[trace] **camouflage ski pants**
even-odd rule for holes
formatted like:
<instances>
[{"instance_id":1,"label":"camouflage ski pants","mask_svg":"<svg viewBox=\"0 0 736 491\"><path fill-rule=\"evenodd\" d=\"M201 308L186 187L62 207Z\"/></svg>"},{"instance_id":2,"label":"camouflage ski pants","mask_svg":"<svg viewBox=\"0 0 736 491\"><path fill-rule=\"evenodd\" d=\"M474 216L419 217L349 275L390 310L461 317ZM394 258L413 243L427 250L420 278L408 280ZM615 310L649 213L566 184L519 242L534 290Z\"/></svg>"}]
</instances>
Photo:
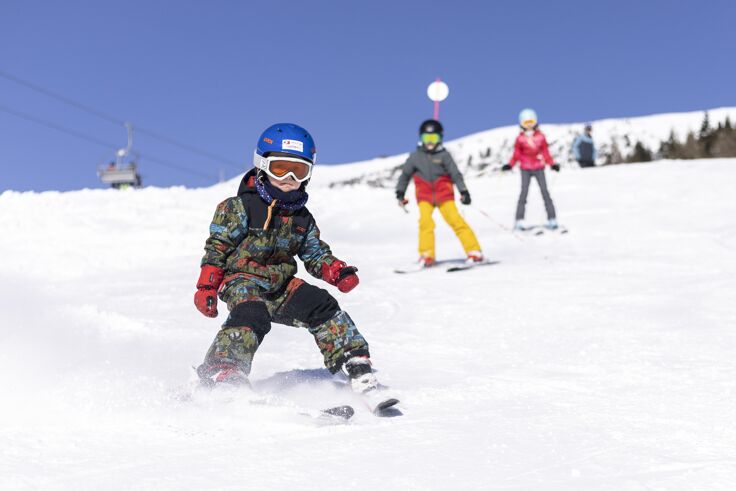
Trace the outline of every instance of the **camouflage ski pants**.
<instances>
[{"instance_id":1,"label":"camouflage ski pants","mask_svg":"<svg viewBox=\"0 0 736 491\"><path fill-rule=\"evenodd\" d=\"M368 345L347 313L341 310L337 301L327 291L293 277L282 292L267 297L254 283L245 279L234 279L221 291L220 298L227 303L230 314L215 338L206 355L203 368L234 364L246 373L250 373L253 356L271 327L271 322L307 328L313 336L324 358L324 364L332 373L336 373L350 356L369 356Z\"/></svg>"}]
</instances>

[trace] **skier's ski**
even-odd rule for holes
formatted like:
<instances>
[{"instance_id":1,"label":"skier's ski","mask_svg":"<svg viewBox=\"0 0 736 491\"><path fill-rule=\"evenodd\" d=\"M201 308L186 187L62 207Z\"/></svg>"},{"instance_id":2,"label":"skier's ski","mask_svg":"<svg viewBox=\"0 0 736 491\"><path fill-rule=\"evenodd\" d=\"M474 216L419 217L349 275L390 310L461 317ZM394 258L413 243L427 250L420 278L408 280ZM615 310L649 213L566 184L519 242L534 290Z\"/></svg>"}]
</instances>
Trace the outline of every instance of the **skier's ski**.
<instances>
[{"instance_id":1,"label":"skier's ski","mask_svg":"<svg viewBox=\"0 0 736 491\"><path fill-rule=\"evenodd\" d=\"M378 415L385 410L394 406L399 403L399 400L382 390L378 389L374 389L360 394L359 395L370 411L374 414Z\"/></svg>"},{"instance_id":2,"label":"skier's ski","mask_svg":"<svg viewBox=\"0 0 736 491\"><path fill-rule=\"evenodd\" d=\"M407 274L416 273L433 268L430 266L426 266L420 263L416 263L404 268L395 268L393 273L400 274Z\"/></svg>"},{"instance_id":3,"label":"skier's ski","mask_svg":"<svg viewBox=\"0 0 736 491\"><path fill-rule=\"evenodd\" d=\"M381 385L377 388L363 392L358 392L353 390L349 382L334 381L335 386L344 390L350 391L370 412L377 416L385 416L389 412L385 410L393 410L392 416L400 415L403 413L393 407L401 401L390 391L385 389Z\"/></svg>"},{"instance_id":4,"label":"skier's ski","mask_svg":"<svg viewBox=\"0 0 736 491\"><path fill-rule=\"evenodd\" d=\"M476 267L490 265L499 264L501 261L484 261L480 262L468 262L449 267L445 271L449 273L452 272L465 271Z\"/></svg>"},{"instance_id":5,"label":"skier's ski","mask_svg":"<svg viewBox=\"0 0 736 491\"><path fill-rule=\"evenodd\" d=\"M324 415L338 417L346 420L351 418L354 414L354 409L349 405L341 405L330 408L320 410Z\"/></svg>"},{"instance_id":6,"label":"skier's ski","mask_svg":"<svg viewBox=\"0 0 736 491\"><path fill-rule=\"evenodd\" d=\"M353 417L355 412L352 406L348 405L340 405L328 408L316 410L300 407L290 403L275 403L271 401L265 400L263 401L250 401L253 403L279 407L287 407L295 409L299 415L313 418L324 421L346 421Z\"/></svg>"},{"instance_id":7,"label":"skier's ski","mask_svg":"<svg viewBox=\"0 0 736 491\"><path fill-rule=\"evenodd\" d=\"M289 408L295 410L297 415L304 416L323 421L332 421L337 422L350 420L355 412L352 406L348 405L342 405L321 409L313 409L302 407L287 401L278 400L274 401L272 395L265 398L247 401L251 404L268 406Z\"/></svg>"},{"instance_id":8,"label":"skier's ski","mask_svg":"<svg viewBox=\"0 0 736 491\"><path fill-rule=\"evenodd\" d=\"M223 387L217 386L213 387L198 384L183 393L174 396L179 402L197 402L197 394L210 394L220 403L232 403L238 401L243 401L253 405L270 406L277 408L285 408L293 410L299 415L308 417L322 421L347 421L356 413L351 405L340 405L319 409L314 409L301 406L274 394L266 394L255 392L249 387Z\"/></svg>"},{"instance_id":9,"label":"skier's ski","mask_svg":"<svg viewBox=\"0 0 736 491\"><path fill-rule=\"evenodd\" d=\"M515 229L514 232L518 233L523 236L523 235L532 236L539 236L547 234L564 234L568 233L567 227L559 226L553 230L545 225L535 225L527 227L521 230Z\"/></svg>"},{"instance_id":10,"label":"skier's ski","mask_svg":"<svg viewBox=\"0 0 736 491\"><path fill-rule=\"evenodd\" d=\"M534 225L535 226L526 226L522 228L514 228L511 232L522 236L529 236L533 235L535 236L542 235L544 232L543 227Z\"/></svg>"}]
</instances>

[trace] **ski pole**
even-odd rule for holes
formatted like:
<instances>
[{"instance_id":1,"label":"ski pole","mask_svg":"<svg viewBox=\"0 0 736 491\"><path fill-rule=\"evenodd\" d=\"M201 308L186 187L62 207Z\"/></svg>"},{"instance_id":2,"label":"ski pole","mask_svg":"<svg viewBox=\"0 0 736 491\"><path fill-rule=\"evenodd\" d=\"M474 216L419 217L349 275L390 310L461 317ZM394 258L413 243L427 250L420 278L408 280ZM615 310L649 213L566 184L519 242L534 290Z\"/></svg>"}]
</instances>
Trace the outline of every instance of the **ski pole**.
<instances>
[{"instance_id":1,"label":"ski pole","mask_svg":"<svg viewBox=\"0 0 736 491\"><path fill-rule=\"evenodd\" d=\"M486 219L490 221L499 228L504 231L509 232L518 240L524 242L524 239L515 233L514 230L502 224L496 220L489 214L483 210L474 205L470 205L469 207L475 210L479 213L483 215ZM497 173L502 176L505 174L510 174L509 172L493 171Z\"/></svg>"},{"instance_id":2,"label":"ski pole","mask_svg":"<svg viewBox=\"0 0 736 491\"><path fill-rule=\"evenodd\" d=\"M483 210L479 208L470 206L502 230L510 233L518 240L524 242L524 239L518 235L510 228L502 224L496 220L489 214Z\"/></svg>"}]
</instances>

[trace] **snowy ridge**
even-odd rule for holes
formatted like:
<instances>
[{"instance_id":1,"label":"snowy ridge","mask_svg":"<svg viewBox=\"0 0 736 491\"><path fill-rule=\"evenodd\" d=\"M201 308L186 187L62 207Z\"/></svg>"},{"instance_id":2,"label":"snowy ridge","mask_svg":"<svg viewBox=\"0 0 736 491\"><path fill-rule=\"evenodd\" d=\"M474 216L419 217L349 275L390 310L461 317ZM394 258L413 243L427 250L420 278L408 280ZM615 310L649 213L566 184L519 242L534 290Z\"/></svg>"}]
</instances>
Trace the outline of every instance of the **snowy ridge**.
<instances>
[{"instance_id":1,"label":"snowy ridge","mask_svg":"<svg viewBox=\"0 0 736 491\"><path fill-rule=\"evenodd\" d=\"M236 180L195 191L183 188L0 194L0 361L0 489L390 489L530 489L551 490L730 489L736 478L733 447L736 353L736 202L730 197L736 177L736 158L605 167L550 175L549 184L562 221L571 231L568 235L519 238L502 229L511 223L518 189L518 175L468 176L474 205L460 208L496 266L454 274L438 270L411 275L393 275L392 269L415 260L417 209L410 203L408 215L398 210L391 190L366 186L328 188L333 180L360 176L371 163L317 168L308 203L335 255L360 268L361 285L347 296L300 271L299 275L333 293L369 341L379 380L400 395L402 416L378 419L358 407L350 425L319 426L290 409L207 400L182 403L193 365L199 363L225 316L223 304L217 321L201 316L191 303L203 247L214 206L237 189ZM306 408L355 402L334 385L308 332L275 324L256 355L251 380L258 390ZM463 259L459 243L437 216L438 259ZM544 220L541 199L533 188L527 212L531 223Z\"/></svg>"},{"instance_id":2,"label":"snowy ridge","mask_svg":"<svg viewBox=\"0 0 736 491\"><path fill-rule=\"evenodd\" d=\"M598 165L602 164L615 146L624 157L631 154L636 143L640 142L653 151L658 151L661 143L667 140L672 131L681 143L690 131L697 133L707 111L712 127L730 118L732 125L736 120L736 106L695 112L662 114L629 118L606 119L593 121L593 136L598 149ZM513 153L513 144L519 132L518 126L505 126L446 141L445 146L453 156L462 171L471 175L489 175L489 170L494 170L508 161ZM349 185L363 183L379 187L391 187L398 176L396 167L404 162L408 153L396 156L351 164L330 175L336 185ZM540 126L547 137L553 157L557 163L573 165L572 146L575 137L582 132L584 122L565 124L548 124L542 121ZM356 172L362 168L363 172Z\"/></svg>"}]
</instances>

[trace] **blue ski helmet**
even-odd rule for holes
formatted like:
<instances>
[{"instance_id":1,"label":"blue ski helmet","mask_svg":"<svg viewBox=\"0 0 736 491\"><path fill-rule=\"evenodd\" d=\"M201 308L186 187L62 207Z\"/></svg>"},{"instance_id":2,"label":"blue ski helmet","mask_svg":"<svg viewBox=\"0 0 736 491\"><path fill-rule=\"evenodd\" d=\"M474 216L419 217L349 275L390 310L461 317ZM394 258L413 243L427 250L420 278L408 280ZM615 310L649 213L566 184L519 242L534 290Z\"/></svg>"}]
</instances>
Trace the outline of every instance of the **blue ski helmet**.
<instances>
[{"instance_id":1,"label":"blue ski helmet","mask_svg":"<svg viewBox=\"0 0 736 491\"><path fill-rule=\"evenodd\" d=\"M290 123L278 123L268 127L260 136L256 148L254 158L254 164L257 168L261 157L265 157L270 153L277 152L306 160L312 164L316 164L316 149L314 141L312 137L307 130L300 126Z\"/></svg>"},{"instance_id":2,"label":"blue ski helmet","mask_svg":"<svg viewBox=\"0 0 736 491\"><path fill-rule=\"evenodd\" d=\"M524 108L519 114L519 124L524 128L532 128L538 125L538 121L537 114L533 109L529 108Z\"/></svg>"}]
</instances>

